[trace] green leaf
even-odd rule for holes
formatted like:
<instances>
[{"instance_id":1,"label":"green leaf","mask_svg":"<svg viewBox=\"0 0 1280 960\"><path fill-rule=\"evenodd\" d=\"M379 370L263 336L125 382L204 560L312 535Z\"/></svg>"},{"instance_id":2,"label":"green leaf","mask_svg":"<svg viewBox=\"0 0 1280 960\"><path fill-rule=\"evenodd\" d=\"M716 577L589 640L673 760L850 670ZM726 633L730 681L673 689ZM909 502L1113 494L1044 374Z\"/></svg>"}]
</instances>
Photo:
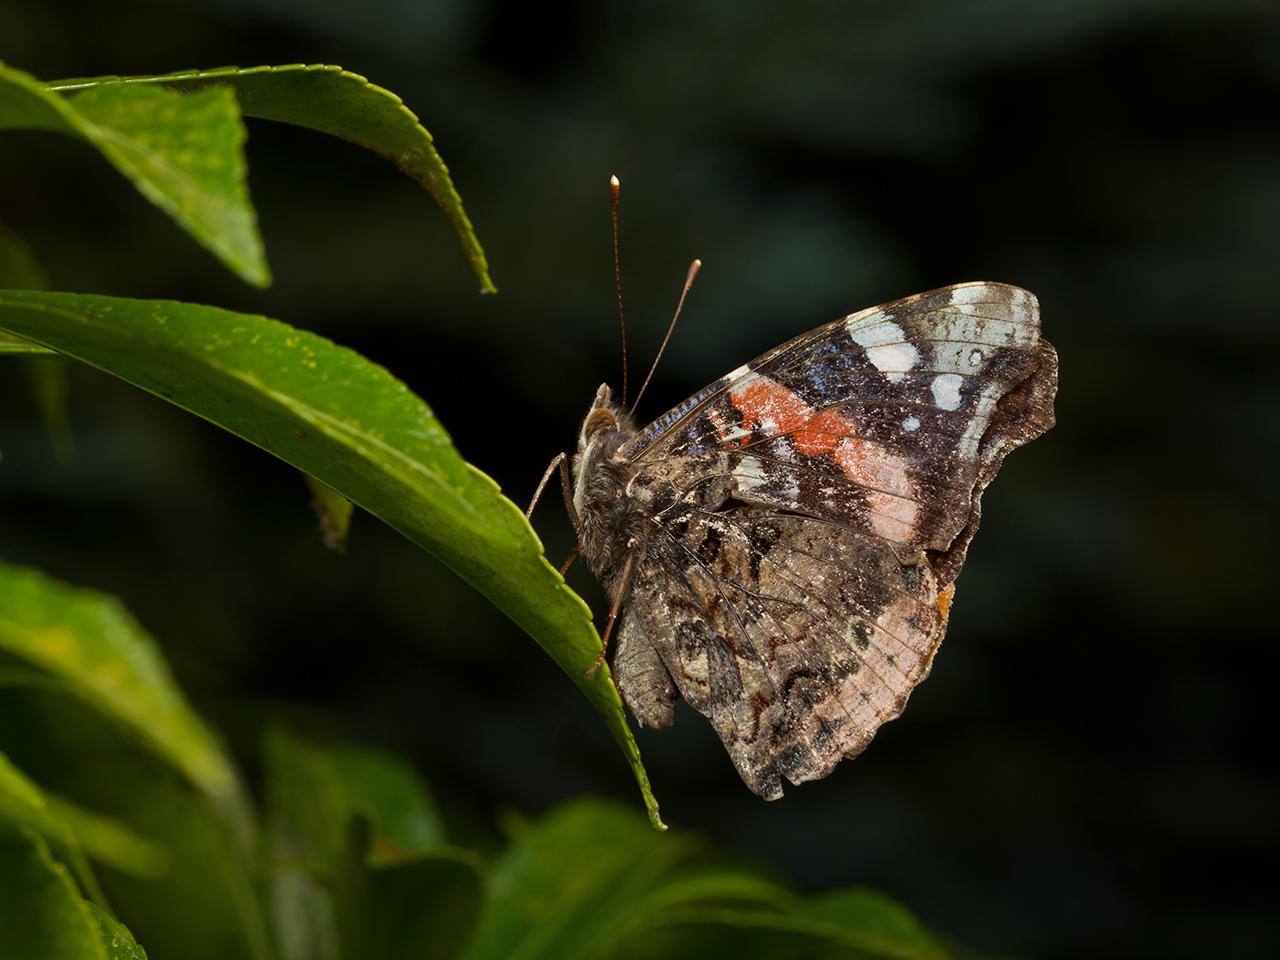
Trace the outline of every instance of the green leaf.
<instances>
[{"instance_id":1,"label":"green leaf","mask_svg":"<svg viewBox=\"0 0 1280 960\"><path fill-rule=\"evenodd\" d=\"M348 534L354 507L351 501L327 485L308 474L303 475L312 494L312 507L318 518L322 539L326 547L340 554L345 553Z\"/></svg>"},{"instance_id":2,"label":"green leaf","mask_svg":"<svg viewBox=\"0 0 1280 960\"><path fill-rule=\"evenodd\" d=\"M61 694L64 689L63 684L42 671L25 666L5 666L0 668L0 687L16 687L49 691Z\"/></svg>"},{"instance_id":3,"label":"green leaf","mask_svg":"<svg viewBox=\"0 0 1280 960\"><path fill-rule=\"evenodd\" d=\"M400 860L371 870L367 865L371 851L365 821L356 821L350 834L347 857L333 888L341 955L348 960L370 957L413 957L422 960L456 960L474 929L481 907L483 892L482 872L477 856L469 852L440 847L411 860Z\"/></svg>"},{"instance_id":4,"label":"green leaf","mask_svg":"<svg viewBox=\"0 0 1280 960\"><path fill-rule=\"evenodd\" d=\"M636 814L601 801L580 801L564 807L526 829L492 869L489 896L476 934L463 956L468 960L585 960L597 957L639 958L658 956L679 960L715 956L862 958L869 960L944 960L948 955L906 910L887 898L866 890L848 890L807 902L765 878L740 868L709 863L709 848L697 837L685 834L654 834Z\"/></svg>"},{"instance_id":5,"label":"green leaf","mask_svg":"<svg viewBox=\"0 0 1280 960\"><path fill-rule=\"evenodd\" d=\"M12 764L4 754L0 752L0 819L36 831L46 839L54 843L74 868L83 886L91 896L103 899L97 880L86 858L78 838L54 802Z\"/></svg>"},{"instance_id":6,"label":"green leaf","mask_svg":"<svg viewBox=\"0 0 1280 960\"><path fill-rule=\"evenodd\" d=\"M48 277L28 245L14 232L0 225L0 288L29 289L48 289Z\"/></svg>"},{"instance_id":7,"label":"green leaf","mask_svg":"<svg viewBox=\"0 0 1280 960\"><path fill-rule=\"evenodd\" d=\"M814 922L816 929L827 929L825 935L836 941L859 947L871 956L902 957L914 960L944 960L949 954L906 908L884 895L868 889L855 888L831 893L816 898L798 907L795 913L798 920Z\"/></svg>"},{"instance_id":8,"label":"green leaf","mask_svg":"<svg viewBox=\"0 0 1280 960\"><path fill-rule=\"evenodd\" d=\"M60 459L68 460L74 449L69 412L69 387L65 361L51 356L39 356L51 351L25 340L0 333L0 354L32 354L19 360L24 366L34 399L44 421L51 443ZM48 289L47 277L32 252L18 236L0 225L0 288L33 289Z\"/></svg>"},{"instance_id":9,"label":"green leaf","mask_svg":"<svg viewBox=\"0 0 1280 960\"><path fill-rule=\"evenodd\" d=\"M364 817L372 827L369 862L372 867L412 858L444 844L443 829L433 800L412 767L392 754L365 748L345 747L324 749L315 747L281 730L268 736L265 747L270 807L279 825L295 835L306 858L333 861L340 860L347 845L350 822Z\"/></svg>"},{"instance_id":10,"label":"green leaf","mask_svg":"<svg viewBox=\"0 0 1280 960\"><path fill-rule=\"evenodd\" d=\"M54 860L44 839L27 829L0 823L0 956L34 960L107 960L107 955L88 904L82 899L65 867Z\"/></svg>"},{"instance_id":11,"label":"green leaf","mask_svg":"<svg viewBox=\"0 0 1280 960\"><path fill-rule=\"evenodd\" d=\"M48 285L46 275L28 245L17 235L0 224L0 288L23 289L46 289ZM7 334L0 333L0 355L12 353L25 354L47 354L52 352L46 348Z\"/></svg>"},{"instance_id":12,"label":"green leaf","mask_svg":"<svg viewBox=\"0 0 1280 960\"><path fill-rule=\"evenodd\" d=\"M47 799L41 790L10 762L5 754L0 753L0 819L9 820L36 830L45 837L61 841L69 840L69 832L50 808Z\"/></svg>"},{"instance_id":13,"label":"green leaf","mask_svg":"<svg viewBox=\"0 0 1280 960\"><path fill-rule=\"evenodd\" d=\"M338 957L356 958L371 956L453 957L469 930L479 907L480 889L476 855L445 846L443 831L434 803L412 768L400 759L378 751L352 748L322 749L278 731L268 738L265 753L272 848L275 860L274 911L285 958Z\"/></svg>"},{"instance_id":14,"label":"green leaf","mask_svg":"<svg viewBox=\"0 0 1280 960\"><path fill-rule=\"evenodd\" d=\"M138 945L128 929L95 905L90 903L88 908L93 920L96 924L108 960L147 960L146 951Z\"/></svg>"},{"instance_id":15,"label":"green leaf","mask_svg":"<svg viewBox=\"0 0 1280 960\"><path fill-rule=\"evenodd\" d=\"M758 956L795 956L798 949L803 957L825 960L947 960L952 956L927 934L899 936L887 932L876 919L864 926L867 918L831 919L808 916L801 910L785 912L726 906L688 905L649 917L651 927L639 930L630 945L639 948L637 956L652 956L657 948L662 955L698 957L704 953L703 943L711 942L723 945L747 943ZM652 936L663 927L669 927L678 932L674 942L684 949L675 951Z\"/></svg>"},{"instance_id":16,"label":"green leaf","mask_svg":"<svg viewBox=\"0 0 1280 960\"><path fill-rule=\"evenodd\" d=\"M120 723L157 754L172 764L225 809L240 803L237 775L216 741L182 696L155 644L115 598L91 590L72 588L33 570L0 564L0 648L42 668L61 682L66 690Z\"/></svg>"},{"instance_id":17,"label":"green leaf","mask_svg":"<svg viewBox=\"0 0 1280 960\"><path fill-rule=\"evenodd\" d=\"M325 339L269 319L195 305L56 293L0 291L0 329L31 339L125 379L236 434L319 479L436 556L504 611L545 649L599 711L635 774L653 824L662 829L657 806L607 666L586 677L601 646L588 608L547 561L535 532L491 479L463 460L428 406L382 368Z\"/></svg>"},{"instance_id":18,"label":"green leaf","mask_svg":"<svg viewBox=\"0 0 1280 960\"><path fill-rule=\"evenodd\" d=\"M633 905L659 888L704 849L694 836L677 832L658 834L627 809L600 801L582 801L565 806L526 830L492 868L488 899L476 934L464 955L467 960L536 960L570 960L600 956L620 935L619 917L630 917Z\"/></svg>"},{"instance_id":19,"label":"green leaf","mask_svg":"<svg viewBox=\"0 0 1280 960\"><path fill-rule=\"evenodd\" d=\"M114 85L88 90L67 100L30 76L0 63L0 129L43 129L78 137L93 145L152 202L161 208L247 282L264 287L271 281L247 188L243 145L246 135L233 92L225 89L209 89L186 95L155 87Z\"/></svg>"},{"instance_id":20,"label":"green leaf","mask_svg":"<svg viewBox=\"0 0 1280 960\"><path fill-rule=\"evenodd\" d=\"M111 819L87 813L46 795L48 809L82 844L119 871L107 874L112 905L157 956L181 957L185 960L223 960L228 957L272 960L273 954L262 903L260 849L244 841L204 794L157 765L151 757L122 743L121 730L79 703L60 703L44 694L16 700L30 709L6 712L27 735L27 754L51 754L61 782L79 797L91 798L95 808L112 810ZM55 853L73 869L85 893L107 908L80 850L80 846L54 842ZM158 862L157 851L169 866L160 879L153 874L165 864ZM155 842L138 841L136 833L144 833Z\"/></svg>"},{"instance_id":21,"label":"green leaf","mask_svg":"<svg viewBox=\"0 0 1280 960\"><path fill-rule=\"evenodd\" d=\"M434 801L411 766L406 762L390 754L368 749L346 748L331 752L333 770L346 795L348 807L353 814L367 819L373 829L367 858L370 866L385 866L408 860L441 847L445 841L443 827Z\"/></svg>"},{"instance_id":22,"label":"green leaf","mask_svg":"<svg viewBox=\"0 0 1280 960\"><path fill-rule=\"evenodd\" d=\"M161 879L114 874L109 883L112 904L153 956L198 960L271 960L275 955L265 910L265 887L257 848L250 857L206 798L178 779L137 776L118 795L118 812L135 830L144 830L166 849L172 864Z\"/></svg>"},{"instance_id":23,"label":"green leaf","mask_svg":"<svg viewBox=\"0 0 1280 960\"><path fill-rule=\"evenodd\" d=\"M815 960L946 960L951 956L938 948L923 949L914 942L901 943L872 934L792 913L739 908L696 905L671 910L651 918L652 926L633 937L622 957L653 956L655 948L675 960L705 956L705 944L713 943L733 954L742 952L745 944L758 957L803 957ZM676 933L674 940L664 942L653 937L665 927Z\"/></svg>"},{"instance_id":24,"label":"green leaf","mask_svg":"<svg viewBox=\"0 0 1280 960\"><path fill-rule=\"evenodd\" d=\"M12 335L0 332L0 356L10 354L27 355L31 354L40 355L47 355L53 352L36 344L32 344L22 339Z\"/></svg>"},{"instance_id":25,"label":"green leaf","mask_svg":"<svg viewBox=\"0 0 1280 960\"><path fill-rule=\"evenodd\" d=\"M951 954L900 904L872 890L853 889L831 893L808 901L779 902L780 910L723 903L672 903L668 909L652 912L635 925L623 956L644 956L701 957L708 941L724 947L746 943L757 956L794 956L797 949L805 956L825 960L949 960ZM675 934L674 939L663 940L664 927Z\"/></svg>"},{"instance_id":26,"label":"green leaf","mask_svg":"<svg viewBox=\"0 0 1280 960\"><path fill-rule=\"evenodd\" d=\"M50 89L64 91L158 84L181 91L197 91L213 86L228 86L236 92L243 115L298 125L345 139L381 155L429 190L452 223L484 292L496 292L484 253L446 167L435 148L430 134L396 95L336 65L291 65L187 71L155 76L109 77L57 81L49 84Z\"/></svg>"},{"instance_id":27,"label":"green leaf","mask_svg":"<svg viewBox=\"0 0 1280 960\"><path fill-rule=\"evenodd\" d=\"M69 460L74 452L74 440L72 432L69 406L70 390L66 360L53 356L33 356L21 358L17 361L24 366L31 391L55 454L63 461Z\"/></svg>"},{"instance_id":28,"label":"green leaf","mask_svg":"<svg viewBox=\"0 0 1280 960\"><path fill-rule=\"evenodd\" d=\"M102 864L136 877L154 878L164 875L171 863L172 858L163 846L141 837L128 826L119 820L86 810L56 796L47 796L48 809L58 822L64 825L88 857Z\"/></svg>"}]
</instances>

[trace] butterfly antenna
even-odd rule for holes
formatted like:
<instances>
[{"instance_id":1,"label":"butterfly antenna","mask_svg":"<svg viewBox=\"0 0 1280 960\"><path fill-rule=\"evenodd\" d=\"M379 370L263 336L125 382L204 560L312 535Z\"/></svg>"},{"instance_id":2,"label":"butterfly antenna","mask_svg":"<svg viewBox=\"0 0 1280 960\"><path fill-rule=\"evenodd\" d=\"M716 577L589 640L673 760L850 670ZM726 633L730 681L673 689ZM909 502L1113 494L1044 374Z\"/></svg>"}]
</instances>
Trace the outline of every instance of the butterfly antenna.
<instances>
[{"instance_id":1,"label":"butterfly antenna","mask_svg":"<svg viewBox=\"0 0 1280 960\"><path fill-rule=\"evenodd\" d=\"M618 218L618 206L620 187L620 181L616 175L611 175L610 180L612 237L616 295L621 334L622 362L622 376L621 405L625 407L628 388L628 363L627 342L621 283Z\"/></svg>"},{"instance_id":2,"label":"butterfly antenna","mask_svg":"<svg viewBox=\"0 0 1280 960\"><path fill-rule=\"evenodd\" d=\"M700 259L694 259L690 265L680 297L672 319L652 365L629 412L633 414L651 379L671 337L688 293L701 267Z\"/></svg>"}]
</instances>

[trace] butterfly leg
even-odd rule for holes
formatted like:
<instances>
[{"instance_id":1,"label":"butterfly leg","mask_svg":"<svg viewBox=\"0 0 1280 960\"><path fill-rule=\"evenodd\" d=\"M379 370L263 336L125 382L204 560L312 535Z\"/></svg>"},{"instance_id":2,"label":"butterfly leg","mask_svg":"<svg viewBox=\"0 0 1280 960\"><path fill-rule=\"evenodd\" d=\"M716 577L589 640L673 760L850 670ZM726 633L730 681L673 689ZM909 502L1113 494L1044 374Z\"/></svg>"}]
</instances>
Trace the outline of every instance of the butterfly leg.
<instances>
[{"instance_id":1,"label":"butterfly leg","mask_svg":"<svg viewBox=\"0 0 1280 960\"><path fill-rule=\"evenodd\" d=\"M578 543L581 544L582 522L574 502L573 487L566 454L562 453L558 457L563 500L568 514L578 536Z\"/></svg>"},{"instance_id":2,"label":"butterfly leg","mask_svg":"<svg viewBox=\"0 0 1280 960\"><path fill-rule=\"evenodd\" d=\"M623 601L628 594L632 573L637 552L634 540L629 544L632 548L626 559L602 637L602 647L596 659L585 675L590 678L599 668L603 662L608 648L608 642Z\"/></svg>"},{"instance_id":3,"label":"butterfly leg","mask_svg":"<svg viewBox=\"0 0 1280 960\"><path fill-rule=\"evenodd\" d=\"M572 484L566 454L562 452L553 458L538 485L530 503L525 512L525 519L529 520L547 485L554 473L559 470L563 496L566 509L576 531L580 534L581 528L581 522L574 504Z\"/></svg>"},{"instance_id":4,"label":"butterfly leg","mask_svg":"<svg viewBox=\"0 0 1280 960\"><path fill-rule=\"evenodd\" d=\"M525 515L526 520L530 520L533 512L554 472L559 468L563 496L567 511L575 529L580 534L581 523L573 502L572 485L567 463L567 455L562 452L552 460L537 487ZM560 569L560 575L564 576L580 552L580 543L578 541Z\"/></svg>"},{"instance_id":5,"label":"butterfly leg","mask_svg":"<svg viewBox=\"0 0 1280 960\"><path fill-rule=\"evenodd\" d=\"M565 468L566 454L562 452L553 458L538 485L528 507L525 512L525 519L529 520L547 485L557 468Z\"/></svg>"},{"instance_id":6,"label":"butterfly leg","mask_svg":"<svg viewBox=\"0 0 1280 960\"><path fill-rule=\"evenodd\" d=\"M580 544L575 544L570 554L560 569L560 574L563 578L571 566L580 553Z\"/></svg>"}]
</instances>

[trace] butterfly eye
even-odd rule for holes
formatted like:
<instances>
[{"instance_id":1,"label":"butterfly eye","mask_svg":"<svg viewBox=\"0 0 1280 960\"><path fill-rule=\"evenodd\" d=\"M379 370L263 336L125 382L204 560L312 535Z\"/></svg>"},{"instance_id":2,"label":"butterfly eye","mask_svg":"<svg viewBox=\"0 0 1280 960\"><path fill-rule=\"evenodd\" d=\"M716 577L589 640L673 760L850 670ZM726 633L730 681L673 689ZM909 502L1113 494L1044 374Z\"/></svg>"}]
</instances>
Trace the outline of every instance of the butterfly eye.
<instances>
[{"instance_id":1,"label":"butterfly eye","mask_svg":"<svg viewBox=\"0 0 1280 960\"><path fill-rule=\"evenodd\" d=\"M591 411L584 424L583 431L584 437L589 438L601 430L615 428L617 424L617 419L611 411L602 408L598 408Z\"/></svg>"}]
</instances>

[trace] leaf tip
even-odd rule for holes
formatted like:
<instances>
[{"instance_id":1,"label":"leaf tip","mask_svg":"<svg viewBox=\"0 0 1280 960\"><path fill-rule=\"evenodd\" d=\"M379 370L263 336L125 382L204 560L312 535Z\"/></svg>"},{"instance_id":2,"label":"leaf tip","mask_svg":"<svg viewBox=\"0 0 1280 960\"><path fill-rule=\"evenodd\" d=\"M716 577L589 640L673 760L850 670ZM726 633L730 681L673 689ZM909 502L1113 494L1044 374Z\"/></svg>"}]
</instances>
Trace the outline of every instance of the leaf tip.
<instances>
[{"instance_id":1,"label":"leaf tip","mask_svg":"<svg viewBox=\"0 0 1280 960\"><path fill-rule=\"evenodd\" d=\"M251 262L245 264L236 271L249 284L260 289L269 288L273 282L273 276L264 256L258 256Z\"/></svg>"}]
</instances>

